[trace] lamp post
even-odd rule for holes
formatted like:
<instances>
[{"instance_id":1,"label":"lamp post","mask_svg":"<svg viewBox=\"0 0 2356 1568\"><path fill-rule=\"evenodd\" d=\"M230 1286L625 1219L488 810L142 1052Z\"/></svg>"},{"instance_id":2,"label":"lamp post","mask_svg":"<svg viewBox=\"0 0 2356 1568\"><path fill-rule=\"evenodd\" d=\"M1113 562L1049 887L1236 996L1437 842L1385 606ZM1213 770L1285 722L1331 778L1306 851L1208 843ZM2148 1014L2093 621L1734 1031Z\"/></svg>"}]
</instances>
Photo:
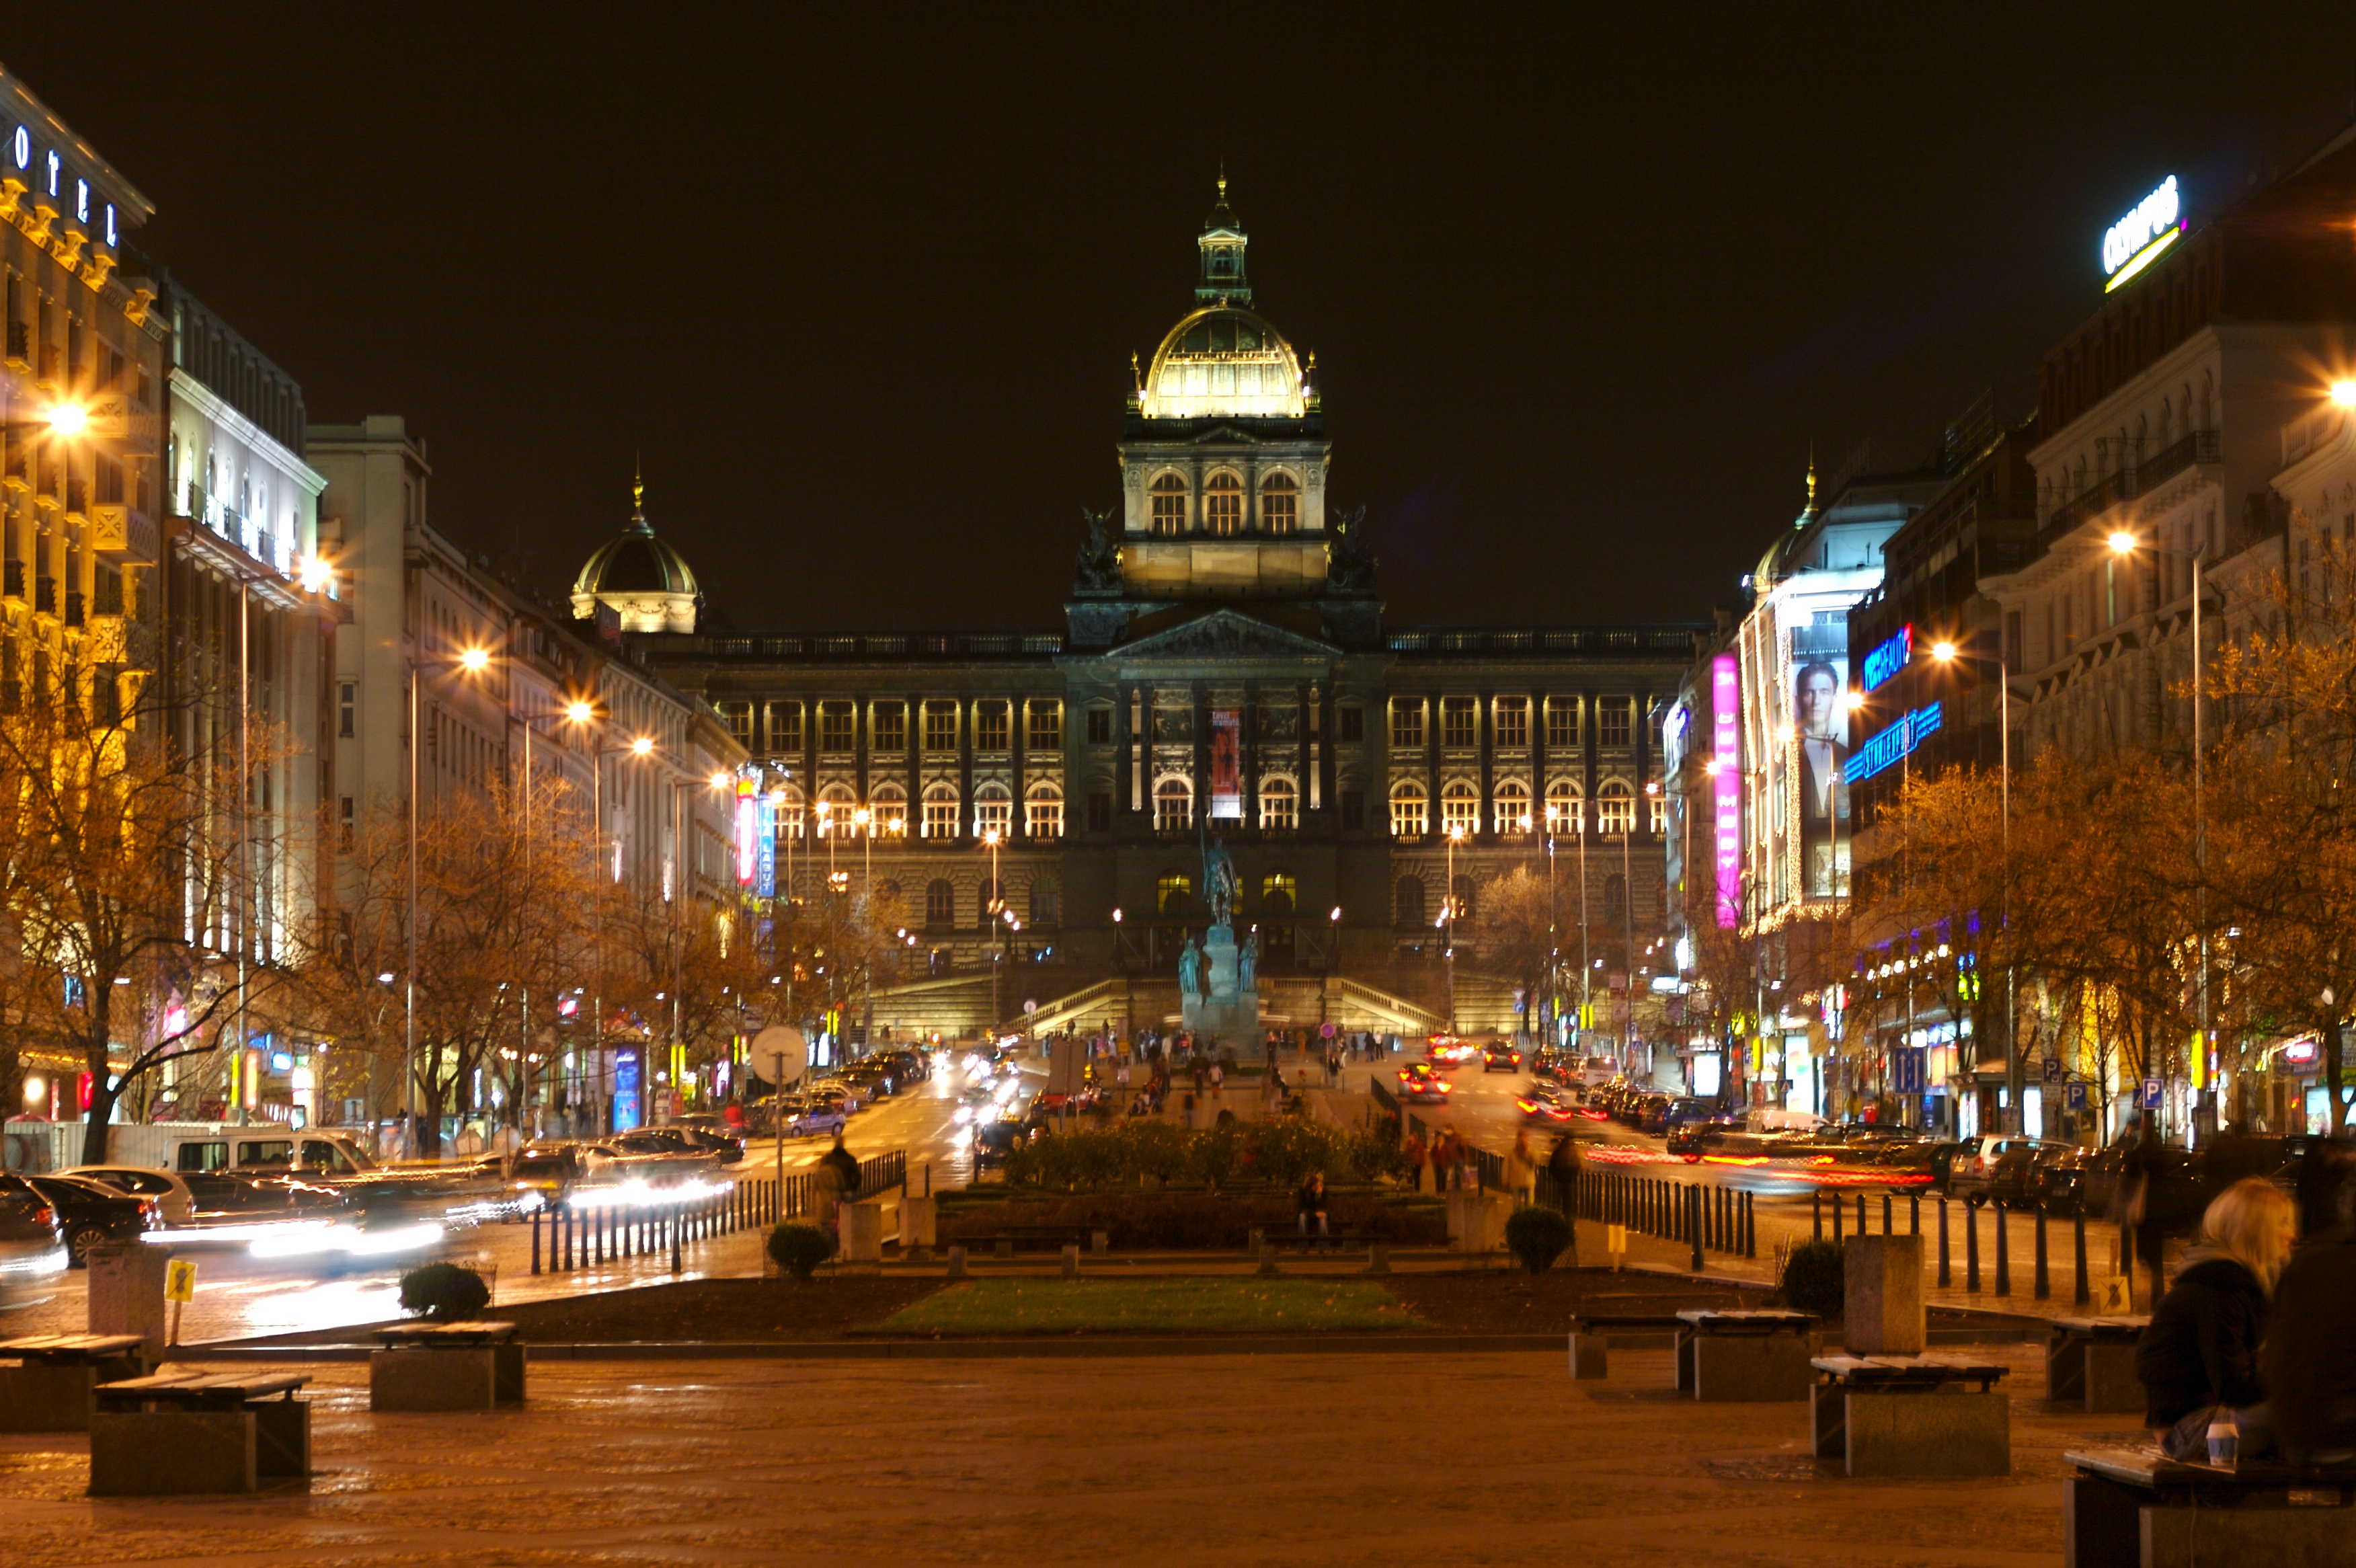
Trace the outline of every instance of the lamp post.
<instances>
[{"instance_id":1,"label":"lamp post","mask_svg":"<svg viewBox=\"0 0 2356 1568\"><path fill-rule=\"evenodd\" d=\"M472 647L453 659L412 660L410 682L407 888L404 1073L404 1155L413 1158L416 1151L416 1063L415 996L417 971L417 872L422 706L420 693L425 671L454 667L472 675L487 669L491 659L488 650Z\"/></svg>"},{"instance_id":2,"label":"lamp post","mask_svg":"<svg viewBox=\"0 0 2356 1568\"><path fill-rule=\"evenodd\" d=\"M2000 843L2003 875L2003 918L2009 942L2009 724L2008 708L2009 677L2007 657L2000 645L1993 662L1998 674L2000 745ZM2025 1066L2017 1039L2016 973L2008 957L2006 1039L2008 1060L2007 1080L2011 1132L2025 1132ZM1950 666L1965 658L1953 641L1940 640L1931 650L1934 661Z\"/></svg>"},{"instance_id":3,"label":"lamp post","mask_svg":"<svg viewBox=\"0 0 2356 1568\"><path fill-rule=\"evenodd\" d=\"M999 930L998 916L1002 907L999 879L998 851L1001 836L998 829L992 827L984 831L982 838L991 854L990 897L985 901L982 913L992 928L992 1009L991 1025L992 1038L996 1037L1001 1016L1001 1004L1000 990L1003 941Z\"/></svg>"},{"instance_id":4,"label":"lamp post","mask_svg":"<svg viewBox=\"0 0 2356 1568\"><path fill-rule=\"evenodd\" d=\"M1456 849L1464 833L1463 824L1459 822L1448 824L1447 885L1443 908L1446 928L1443 959L1446 985L1448 1031L1453 1036L1458 1031L1453 979L1454 927L1457 914L1456 883L1453 869Z\"/></svg>"},{"instance_id":5,"label":"lamp post","mask_svg":"<svg viewBox=\"0 0 2356 1568\"><path fill-rule=\"evenodd\" d=\"M523 870L528 890L530 882L532 766L532 744L536 724L562 722L577 727L593 720L595 709L584 699L570 702L561 713L510 715L510 722L521 727L523 737L520 799L519 806L523 838ZM530 1052L529 982L519 987L519 1020L523 1053ZM519 1080L528 1084L530 1074L519 1074ZM528 1101L528 1088L522 1097ZM528 1103L519 1110L529 1110Z\"/></svg>"}]
</instances>

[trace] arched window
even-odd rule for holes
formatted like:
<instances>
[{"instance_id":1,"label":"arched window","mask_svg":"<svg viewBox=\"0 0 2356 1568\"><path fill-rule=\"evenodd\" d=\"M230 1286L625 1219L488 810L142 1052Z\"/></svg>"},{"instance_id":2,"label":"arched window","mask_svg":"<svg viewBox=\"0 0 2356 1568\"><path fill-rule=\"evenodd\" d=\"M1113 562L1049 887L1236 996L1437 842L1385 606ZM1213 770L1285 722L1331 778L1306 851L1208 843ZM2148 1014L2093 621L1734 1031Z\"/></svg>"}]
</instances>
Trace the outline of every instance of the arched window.
<instances>
[{"instance_id":1,"label":"arched window","mask_svg":"<svg viewBox=\"0 0 2356 1568\"><path fill-rule=\"evenodd\" d=\"M1621 874L1613 873L1607 877L1604 892L1605 921L1610 924L1621 924L1628 916L1627 883Z\"/></svg>"},{"instance_id":2,"label":"arched window","mask_svg":"<svg viewBox=\"0 0 2356 1568\"><path fill-rule=\"evenodd\" d=\"M1290 535L1298 532L1300 520L1300 496L1298 484L1288 475L1278 472L1266 479L1262 486L1260 513L1262 529L1270 534Z\"/></svg>"},{"instance_id":3,"label":"arched window","mask_svg":"<svg viewBox=\"0 0 2356 1568\"><path fill-rule=\"evenodd\" d=\"M1297 877L1288 873L1271 873L1263 878L1262 897L1262 912L1267 918L1275 919L1290 916L1297 909L1298 895Z\"/></svg>"},{"instance_id":4,"label":"arched window","mask_svg":"<svg viewBox=\"0 0 2356 1568\"><path fill-rule=\"evenodd\" d=\"M1461 875L1454 878L1452 885L1452 919L1460 925L1472 919L1474 916L1474 884L1470 876Z\"/></svg>"},{"instance_id":5,"label":"arched window","mask_svg":"<svg viewBox=\"0 0 2356 1568\"><path fill-rule=\"evenodd\" d=\"M851 815L856 809L856 797L849 785L834 782L820 789L817 811L817 832L819 838L849 836L855 832Z\"/></svg>"},{"instance_id":6,"label":"arched window","mask_svg":"<svg viewBox=\"0 0 2356 1568\"><path fill-rule=\"evenodd\" d=\"M922 836L928 840L954 840L958 834L958 800L955 787L944 781L928 786L925 793Z\"/></svg>"},{"instance_id":7,"label":"arched window","mask_svg":"<svg viewBox=\"0 0 2356 1568\"><path fill-rule=\"evenodd\" d=\"M1060 923L1060 890L1058 883L1054 878L1040 878L1033 882L1028 890L1029 924L1037 925L1055 925Z\"/></svg>"},{"instance_id":8,"label":"arched window","mask_svg":"<svg viewBox=\"0 0 2356 1568\"><path fill-rule=\"evenodd\" d=\"M1394 787L1390 799L1391 826L1395 838L1414 839L1422 837L1428 831L1427 799L1421 785L1408 779Z\"/></svg>"},{"instance_id":9,"label":"arched window","mask_svg":"<svg viewBox=\"0 0 2356 1568\"><path fill-rule=\"evenodd\" d=\"M1187 507L1187 487L1185 479L1175 473L1166 473L1155 478L1151 490L1151 532L1154 537L1174 538L1185 532Z\"/></svg>"},{"instance_id":10,"label":"arched window","mask_svg":"<svg viewBox=\"0 0 2356 1568\"><path fill-rule=\"evenodd\" d=\"M1634 817L1633 792L1624 781L1612 780L1603 784L1598 790L1599 831L1604 837L1625 836L1633 831Z\"/></svg>"},{"instance_id":11,"label":"arched window","mask_svg":"<svg viewBox=\"0 0 2356 1568\"><path fill-rule=\"evenodd\" d=\"M1443 786L1441 797L1442 832L1451 836L1461 833L1468 835L1478 831L1479 823L1479 802L1477 793L1471 783L1459 779Z\"/></svg>"},{"instance_id":12,"label":"arched window","mask_svg":"<svg viewBox=\"0 0 2356 1568\"><path fill-rule=\"evenodd\" d=\"M1221 472L1211 478L1205 489L1205 528L1214 535L1231 536L1241 532L1243 521L1243 487L1240 478L1231 472Z\"/></svg>"},{"instance_id":13,"label":"arched window","mask_svg":"<svg viewBox=\"0 0 2356 1568\"><path fill-rule=\"evenodd\" d=\"M1192 788L1184 779L1165 777L1155 788L1155 823L1158 831L1174 832L1186 830L1192 822Z\"/></svg>"},{"instance_id":14,"label":"arched window","mask_svg":"<svg viewBox=\"0 0 2356 1568\"><path fill-rule=\"evenodd\" d=\"M777 842L781 854L787 843L799 843L805 836L805 813L803 794L797 786L787 785L773 792Z\"/></svg>"},{"instance_id":15,"label":"arched window","mask_svg":"<svg viewBox=\"0 0 2356 1568\"><path fill-rule=\"evenodd\" d=\"M1397 881L1395 891L1395 921L1400 927L1419 928L1424 924L1425 891L1421 878L1407 875Z\"/></svg>"},{"instance_id":16,"label":"arched window","mask_svg":"<svg viewBox=\"0 0 2356 1568\"><path fill-rule=\"evenodd\" d=\"M1280 777L1263 779L1260 790L1260 824L1264 829L1290 830L1297 826L1297 791L1291 779Z\"/></svg>"},{"instance_id":17,"label":"arched window","mask_svg":"<svg viewBox=\"0 0 2356 1568\"><path fill-rule=\"evenodd\" d=\"M1156 908L1164 918L1182 918L1193 911L1193 889L1191 877L1179 872L1165 872L1158 877Z\"/></svg>"},{"instance_id":18,"label":"arched window","mask_svg":"<svg viewBox=\"0 0 2356 1568\"><path fill-rule=\"evenodd\" d=\"M903 893L896 881L886 879L877 883L870 895L870 915L875 923L887 927L896 927L902 923Z\"/></svg>"},{"instance_id":19,"label":"arched window","mask_svg":"<svg viewBox=\"0 0 2356 1568\"><path fill-rule=\"evenodd\" d=\"M1031 838L1045 840L1060 839L1064 832L1064 800L1059 787L1052 782L1040 782L1032 787L1026 800L1026 830Z\"/></svg>"},{"instance_id":20,"label":"arched window","mask_svg":"<svg viewBox=\"0 0 2356 1568\"><path fill-rule=\"evenodd\" d=\"M904 837L907 830L907 803L905 790L896 782L885 782L877 785L871 793L871 810L873 815L873 831L876 835L886 838Z\"/></svg>"},{"instance_id":21,"label":"arched window","mask_svg":"<svg viewBox=\"0 0 2356 1568\"><path fill-rule=\"evenodd\" d=\"M1531 827L1530 796L1527 786L1519 780L1507 779L1498 783L1495 789L1494 811L1495 832L1506 834L1526 834Z\"/></svg>"},{"instance_id":22,"label":"arched window","mask_svg":"<svg viewBox=\"0 0 2356 1568\"><path fill-rule=\"evenodd\" d=\"M991 782L976 787L974 832L977 837L994 832L1003 840L1011 831L1012 792L1001 783Z\"/></svg>"},{"instance_id":23,"label":"arched window","mask_svg":"<svg viewBox=\"0 0 2356 1568\"><path fill-rule=\"evenodd\" d=\"M955 898L953 884L946 879L933 879L927 886L926 898L926 924L931 928L953 928L955 917Z\"/></svg>"},{"instance_id":24,"label":"arched window","mask_svg":"<svg viewBox=\"0 0 2356 1568\"><path fill-rule=\"evenodd\" d=\"M978 922L986 926L999 918L1003 903L1003 883L984 877L978 889Z\"/></svg>"},{"instance_id":25,"label":"arched window","mask_svg":"<svg viewBox=\"0 0 2356 1568\"><path fill-rule=\"evenodd\" d=\"M1576 782L1569 779L1555 779L1547 785L1546 801L1546 830L1549 834L1567 835L1583 832L1584 818L1579 787Z\"/></svg>"},{"instance_id":26,"label":"arched window","mask_svg":"<svg viewBox=\"0 0 2356 1568\"><path fill-rule=\"evenodd\" d=\"M1666 832L1667 813L1667 803L1665 794L1655 791L1648 795L1648 810L1649 832L1655 837L1665 836Z\"/></svg>"}]
</instances>

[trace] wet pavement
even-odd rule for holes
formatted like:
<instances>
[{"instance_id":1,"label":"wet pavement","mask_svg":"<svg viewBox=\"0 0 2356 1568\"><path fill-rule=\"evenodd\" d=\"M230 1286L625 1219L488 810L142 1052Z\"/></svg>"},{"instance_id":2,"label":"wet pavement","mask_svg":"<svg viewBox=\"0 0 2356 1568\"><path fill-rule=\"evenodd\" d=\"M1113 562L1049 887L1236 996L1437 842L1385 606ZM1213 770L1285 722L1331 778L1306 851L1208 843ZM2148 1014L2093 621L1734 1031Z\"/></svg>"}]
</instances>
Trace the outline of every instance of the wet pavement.
<instances>
[{"instance_id":1,"label":"wet pavement","mask_svg":"<svg viewBox=\"0 0 2356 1568\"><path fill-rule=\"evenodd\" d=\"M1571 1384L1559 1354L1198 1357L1057 1361L535 1363L522 1410L470 1415L373 1415L367 1411L365 1367L313 1366L315 1477L307 1489L241 1498L88 1500L85 1437L0 1435L0 1533L11 1568L120 1563L571 1565L584 1563L899 1564L948 1562L1199 1563L1534 1563L1849 1568L1858 1563L2004 1568L2061 1561L2063 1449L2127 1436L2131 1419L2047 1412L2033 1348L1991 1347L2011 1367L2014 1475L1994 1480L1851 1481L1807 1455L1805 1403L1697 1406L1673 1398L1667 1353L1614 1351L1608 1381ZM1476 1469L1434 1485L1433 1467L1478 1455Z\"/></svg>"}]
</instances>

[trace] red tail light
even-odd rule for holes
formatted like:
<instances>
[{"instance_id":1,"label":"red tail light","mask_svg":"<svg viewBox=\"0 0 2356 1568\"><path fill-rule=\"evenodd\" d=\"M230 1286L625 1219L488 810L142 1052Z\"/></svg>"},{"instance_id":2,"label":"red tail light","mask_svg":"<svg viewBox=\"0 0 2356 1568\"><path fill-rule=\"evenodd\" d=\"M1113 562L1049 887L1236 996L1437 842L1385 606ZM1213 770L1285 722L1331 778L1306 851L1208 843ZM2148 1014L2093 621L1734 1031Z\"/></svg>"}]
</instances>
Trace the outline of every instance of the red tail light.
<instances>
[{"instance_id":1,"label":"red tail light","mask_svg":"<svg viewBox=\"0 0 2356 1568\"><path fill-rule=\"evenodd\" d=\"M47 1225L53 1224L55 1219L54 1210L48 1207L43 1207L36 1210L34 1218L37 1224Z\"/></svg>"}]
</instances>

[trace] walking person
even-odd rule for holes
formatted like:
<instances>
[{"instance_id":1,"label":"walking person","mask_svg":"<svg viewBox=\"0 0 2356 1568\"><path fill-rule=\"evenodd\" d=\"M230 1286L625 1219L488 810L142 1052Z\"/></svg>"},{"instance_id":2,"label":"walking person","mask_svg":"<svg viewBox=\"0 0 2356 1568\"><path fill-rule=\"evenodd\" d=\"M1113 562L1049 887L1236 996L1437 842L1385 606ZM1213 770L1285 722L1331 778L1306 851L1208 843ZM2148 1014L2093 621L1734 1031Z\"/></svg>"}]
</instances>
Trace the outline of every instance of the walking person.
<instances>
[{"instance_id":1,"label":"walking person","mask_svg":"<svg viewBox=\"0 0 2356 1568\"><path fill-rule=\"evenodd\" d=\"M1212 1096L1215 1101L1223 1099L1223 1090L1224 1071L1222 1063L1215 1060L1210 1064L1208 1074Z\"/></svg>"},{"instance_id":2,"label":"walking person","mask_svg":"<svg viewBox=\"0 0 2356 1568\"><path fill-rule=\"evenodd\" d=\"M1533 1204L1537 1166L1532 1155L1528 1128L1525 1126L1517 1131L1515 1143L1505 1161L1505 1185L1517 1205L1526 1207Z\"/></svg>"}]
</instances>

